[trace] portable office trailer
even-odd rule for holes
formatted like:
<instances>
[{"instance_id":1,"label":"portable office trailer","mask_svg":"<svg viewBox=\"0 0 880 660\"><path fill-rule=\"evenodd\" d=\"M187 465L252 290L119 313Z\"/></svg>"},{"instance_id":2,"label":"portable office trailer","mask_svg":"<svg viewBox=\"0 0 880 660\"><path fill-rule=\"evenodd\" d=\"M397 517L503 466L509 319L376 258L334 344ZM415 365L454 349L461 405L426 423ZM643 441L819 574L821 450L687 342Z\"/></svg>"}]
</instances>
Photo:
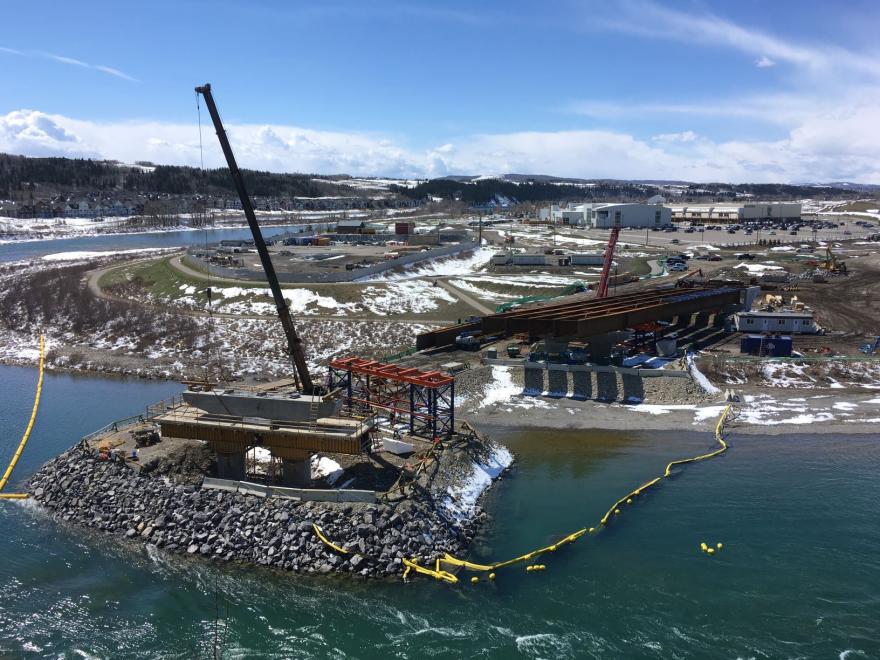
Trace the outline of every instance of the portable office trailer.
<instances>
[{"instance_id":1,"label":"portable office trailer","mask_svg":"<svg viewBox=\"0 0 880 660\"><path fill-rule=\"evenodd\" d=\"M818 329L812 313L806 312L798 312L778 311L774 312L748 311L734 314L735 329L740 332L759 333L814 334L818 333Z\"/></svg>"}]
</instances>

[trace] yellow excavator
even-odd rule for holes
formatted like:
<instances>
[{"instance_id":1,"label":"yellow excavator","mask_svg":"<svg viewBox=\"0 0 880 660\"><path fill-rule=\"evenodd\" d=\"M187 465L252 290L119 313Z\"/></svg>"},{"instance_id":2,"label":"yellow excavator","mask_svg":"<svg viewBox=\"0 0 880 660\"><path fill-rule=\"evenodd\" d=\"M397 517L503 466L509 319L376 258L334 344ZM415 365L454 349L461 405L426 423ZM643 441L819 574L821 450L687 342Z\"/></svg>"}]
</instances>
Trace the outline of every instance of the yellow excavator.
<instances>
[{"instance_id":1,"label":"yellow excavator","mask_svg":"<svg viewBox=\"0 0 880 660\"><path fill-rule=\"evenodd\" d=\"M846 274L847 270L846 261L838 260L829 245L826 249L825 261L818 266L818 267L831 273L842 274Z\"/></svg>"}]
</instances>

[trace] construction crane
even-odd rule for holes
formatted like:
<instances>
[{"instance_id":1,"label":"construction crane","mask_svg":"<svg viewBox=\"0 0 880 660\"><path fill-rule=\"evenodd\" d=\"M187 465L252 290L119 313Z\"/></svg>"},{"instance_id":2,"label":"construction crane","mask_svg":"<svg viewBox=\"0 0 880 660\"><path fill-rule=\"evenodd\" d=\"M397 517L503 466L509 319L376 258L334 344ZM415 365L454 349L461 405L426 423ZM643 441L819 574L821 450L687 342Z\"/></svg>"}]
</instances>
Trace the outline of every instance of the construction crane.
<instances>
[{"instance_id":1,"label":"construction crane","mask_svg":"<svg viewBox=\"0 0 880 660\"><path fill-rule=\"evenodd\" d=\"M212 95L210 83L195 88L196 94L201 94L206 104L238 194L264 271L270 286L280 321L286 337L288 350L294 365L294 379L298 387L308 394L314 394L316 389L310 375L301 341L294 326L263 236L256 219L252 203L246 189L242 175L238 167Z\"/></svg>"},{"instance_id":2,"label":"construction crane","mask_svg":"<svg viewBox=\"0 0 880 660\"><path fill-rule=\"evenodd\" d=\"M608 287L614 250L620 233L620 224L615 224L612 228L609 236L609 240L604 255L603 267L597 289L597 298L605 298L608 294Z\"/></svg>"}]
</instances>

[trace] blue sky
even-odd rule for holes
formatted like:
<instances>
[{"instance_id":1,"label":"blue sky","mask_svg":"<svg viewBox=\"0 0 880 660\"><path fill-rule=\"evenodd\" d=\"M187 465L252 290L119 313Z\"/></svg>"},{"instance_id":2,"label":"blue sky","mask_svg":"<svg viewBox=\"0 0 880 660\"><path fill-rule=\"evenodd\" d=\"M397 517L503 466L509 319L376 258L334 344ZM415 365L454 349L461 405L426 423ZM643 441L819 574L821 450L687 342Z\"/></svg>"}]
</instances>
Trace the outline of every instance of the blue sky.
<instances>
[{"instance_id":1,"label":"blue sky","mask_svg":"<svg viewBox=\"0 0 880 660\"><path fill-rule=\"evenodd\" d=\"M242 165L276 170L406 177L466 173L526 172L588 177L753 181L880 181L876 156L880 142L880 49L876 44L880 15L878 2L662 2L651 0L588 2L339 2L307 3L272 1L32 2L6 5L0 49L0 151L37 155L65 155L194 164L200 162L193 85L210 80ZM207 164L221 163L212 133L205 134Z\"/></svg>"}]
</instances>

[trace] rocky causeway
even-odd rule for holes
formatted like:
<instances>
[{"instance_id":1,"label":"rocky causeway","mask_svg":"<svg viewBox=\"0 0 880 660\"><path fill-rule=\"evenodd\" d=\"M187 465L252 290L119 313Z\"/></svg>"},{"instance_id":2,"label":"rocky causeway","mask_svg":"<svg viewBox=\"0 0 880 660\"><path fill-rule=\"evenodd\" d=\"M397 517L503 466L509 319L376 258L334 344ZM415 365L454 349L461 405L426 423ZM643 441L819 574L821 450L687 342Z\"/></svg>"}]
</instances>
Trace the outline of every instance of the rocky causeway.
<instances>
[{"instance_id":1,"label":"rocky causeway","mask_svg":"<svg viewBox=\"0 0 880 660\"><path fill-rule=\"evenodd\" d=\"M28 482L29 494L59 522L105 532L126 543L150 546L171 554L187 555L220 562L239 562L308 574L338 573L373 578L399 577L404 571L403 558L414 559L427 564L445 553L463 555L486 517L477 500L511 461L508 451L491 445L478 447L498 469L487 476L471 452L452 449L442 451L437 468L417 481L406 498L372 504L303 501L255 496L201 488L199 484L185 483L154 472L136 469L119 458L101 459L98 453L81 443L46 463ZM327 538L347 552L339 552L323 543L312 527L316 524ZM455 501L464 494L465 502ZM501 454L500 462L492 457Z\"/></svg>"}]
</instances>

